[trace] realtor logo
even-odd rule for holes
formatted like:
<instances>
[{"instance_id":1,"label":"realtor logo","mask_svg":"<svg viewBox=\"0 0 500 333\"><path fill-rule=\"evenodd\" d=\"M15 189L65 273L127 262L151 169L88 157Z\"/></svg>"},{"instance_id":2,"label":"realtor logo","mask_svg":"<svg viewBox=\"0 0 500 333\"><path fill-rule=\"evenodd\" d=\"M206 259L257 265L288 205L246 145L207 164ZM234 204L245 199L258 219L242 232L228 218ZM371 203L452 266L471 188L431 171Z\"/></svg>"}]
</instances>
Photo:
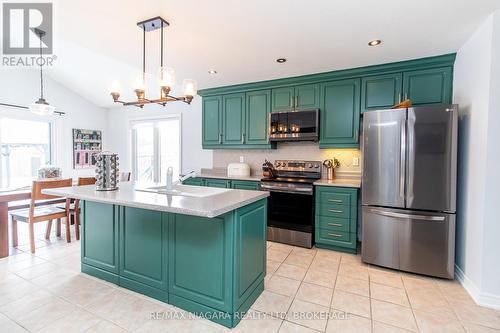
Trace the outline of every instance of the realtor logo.
<instances>
[{"instance_id":1,"label":"realtor logo","mask_svg":"<svg viewBox=\"0 0 500 333\"><path fill-rule=\"evenodd\" d=\"M3 3L3 55L24 55L39 54L40 40L35 31L37 29L44 31L42 47L45 55L53 53L53 8L52 3Z\"/></svg>"}]
</instances>

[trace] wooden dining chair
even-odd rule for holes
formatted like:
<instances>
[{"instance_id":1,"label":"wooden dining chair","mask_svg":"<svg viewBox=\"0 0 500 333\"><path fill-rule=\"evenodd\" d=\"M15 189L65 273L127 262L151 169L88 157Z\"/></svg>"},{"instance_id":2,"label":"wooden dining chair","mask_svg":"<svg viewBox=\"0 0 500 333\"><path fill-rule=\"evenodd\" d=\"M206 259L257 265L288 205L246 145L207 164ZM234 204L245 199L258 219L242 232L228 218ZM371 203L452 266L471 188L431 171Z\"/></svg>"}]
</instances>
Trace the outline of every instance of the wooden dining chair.
<instances>
[{"instance_id":1,"label":"wooden dining chair","mask_svg":"<svg viewBox=\"0 0 500 333\"><path fill-rule=\"evenodd\" d=\"M75 199L73 204L70 207L70 214L73 219L75 227L75 235L77 240L81 239L80 238L80 216L81 214L80 201L79 199ZM95 177L80 177L79 176L77 185L80 186L89 185L93 185L96 181Z\"/></svg>"},{"instance_id":2,"label":"wooden dining chair","mask_svg":"<svg viewBox=\"0 0 500 333\"><path fill-rule=\"evenodd\" d=\"M72 186L72 178L67 179L57 180L50 180L34 181L32 185L32 190L30 203L30 207L25 209L14 210L10 212L12 220L12 230L13 246L18 247L17 221L29 223L30 249L33 254L35 251L34 224L40 222L47 221L46 239L49 239L50 235L50 231L52 224L52 220L56 219L58 224L57 227L57 232L60 236L60 227L61 219L65 217L66 223L66 234L67 242L71 242L70 226L69 213L70 199L66 199L66 203L63 210L55 205L36 206L37 201L44 200L56 199L61 197L51 195L43 194L41 190L51 188L68 187Z\"/></svg>"}]
</instances>

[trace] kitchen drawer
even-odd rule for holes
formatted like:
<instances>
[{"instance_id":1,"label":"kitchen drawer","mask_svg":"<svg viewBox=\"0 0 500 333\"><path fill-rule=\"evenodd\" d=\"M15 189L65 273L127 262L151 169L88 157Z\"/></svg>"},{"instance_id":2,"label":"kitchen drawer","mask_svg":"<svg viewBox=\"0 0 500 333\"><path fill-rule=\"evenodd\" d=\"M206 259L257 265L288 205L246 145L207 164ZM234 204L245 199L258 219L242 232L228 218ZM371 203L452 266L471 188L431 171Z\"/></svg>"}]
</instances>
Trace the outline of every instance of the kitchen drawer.
<instances>
[{"instance_id":1,"label":"kitchen drawer","mask_svg":"<svg viewBox=\"0 0 500 333\"><path fill-rule=\"evenodd\" d=\"M317 228L315 232L316 243L321 246L322 245L333 246L336 248L356 249L356 234L348 232L338 232L325 229Z\"/></svg>"},{"instance_id":2,"label":"kitchen drawer","mask_svg":"<svg viewBox=\"0 0 500 333\"><path fill-rule=\"evenodd\" d=\"M319 240L315 240L318 242L329 241L339 241L346 242L350 241L351 235L351 233L347 232L338 231L334 231L326 229L320 228L319 231Z\"/></svg>"},{"instance_id":3,"label":"kitchen drawer","mask_svg":"<svg viewBox=\"0 0 500 333\"><path fill-rule=\"evenodd\" d=\"M329 203L328 203L321 202L317 203L317 214L321 216L340 218L346 219L350 219L351 217L351 212L352 208L351 206Z\"/></svg>"},{"instance_id":4,"label":"kitchen drawer","mask_svg":"<svg viewBox=\"0 0 500 333\"><path fill-rule=\"evenodd\" d=\"M205 182L205 186L210 187L227 188L231 188L231 181L222 179L206 178L204 184Z\"/></svg>"},{"instance_id":5,"label":"kitchen drawer","mask_svg":"<svg viewBox=\"0 0 500 333\"><path fill-rule=\"evenodd\" d=\"M351 201L353 195L348 193L328 192L323 191L319 193L319 201L323 203L327 203L341 205L347 205L349 206L356 203Z\"/></svg>"},{"instance_id":6,"label":"kitchen drawer","mask_svg":"<svg viewBox=\"0 0 500 333\"><path fill-rule=\"evenodd\" d=\"M350 219L346 219L329 217L321 216L316 216L316 227L323 229L331 230L333 231L350 232L351 226L354 222Z\"/></svg>"}]
</instances>

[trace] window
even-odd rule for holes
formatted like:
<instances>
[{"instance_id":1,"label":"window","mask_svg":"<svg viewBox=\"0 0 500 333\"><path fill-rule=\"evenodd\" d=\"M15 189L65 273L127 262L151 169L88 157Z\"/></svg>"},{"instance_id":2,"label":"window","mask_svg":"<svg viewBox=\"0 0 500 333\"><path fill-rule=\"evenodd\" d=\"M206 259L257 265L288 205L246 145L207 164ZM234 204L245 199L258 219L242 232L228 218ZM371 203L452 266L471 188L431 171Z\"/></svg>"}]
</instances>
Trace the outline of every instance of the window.
<instances>
[{"instance_id":1,"label":"window","mask_svg":"<svg viewBox=\"0 0 500 333\"><path fill-rule=\"evenodd\" d=\"M32 181L38 177L37 173L38 169L52 162L51 145L52 125L50 120L30 120L5 117L0 117L0 189L4 190L18 188L30 185Z\"/></svg>"},{"instance_id":2,"label":"window","mask_svg":"<svg viewBox=\"0 0 500 333\"><path fill-rule=\"evenodd\" d=\"M132 166L134 179L139 181L160 182L166 182L166 178L167 170L170 165L173 169L173 175L174 179L178 178L181 168L181 143L180 139L181 131L180 117L179 115L166 118L132 121L131 125L132 131Z\"/></svg>"}]
</instances>

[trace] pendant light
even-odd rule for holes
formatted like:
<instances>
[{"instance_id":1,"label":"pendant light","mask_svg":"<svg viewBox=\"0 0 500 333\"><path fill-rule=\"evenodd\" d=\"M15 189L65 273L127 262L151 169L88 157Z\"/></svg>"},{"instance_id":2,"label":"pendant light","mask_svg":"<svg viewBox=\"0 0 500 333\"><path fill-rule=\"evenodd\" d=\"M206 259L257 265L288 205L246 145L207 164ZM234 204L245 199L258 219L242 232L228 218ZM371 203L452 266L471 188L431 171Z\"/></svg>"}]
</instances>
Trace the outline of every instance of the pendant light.
<instances>
[{"instance_id":1,"label":"pendant light","mask_svg":"<svg viewBox=\"0 0 500 333\"><path fill-rule=\"evenodd\" d=\"M164 28L169 26L169 23L160 16L136 23L143 33L142 54L142 73L137 79L134 90L137 100L128 102L120 100L120 85L118 81L113 81L111 91L111 95L115 103L119 103L125 106L136 106L142 108L146 105L151 104L156 104L164 106L169 102L183 102L189 105L197 93L197 81L190 79L184 79L182 84L183 92L182 96L175 96L171 95L171 91L175 83L175 73L172 68L164 66L163 56ZM159 98L155 99L146 98L146 33L160 29L160 57L159 82Z\"/></svg>"},{"instance_id":2,"label":"pendant light","mask_svg":"<svg viewBox=\"0 0 500 333\"><path fill-rule=\"evenodd\" d=\"M40 70L40 98L34 103L29 105L29 108L32 113L39 115L46 116L54 114L55 107L50 105L44 98L43 91L44 88L43 83L43 67L44 61L42 57L43 53L42 48L43 42L42 44L42 39L46 32L42 30L35 28L35 32L38 36L40 40L40 46L39 50L40 54L39 60Z\"/></svg>"}]
</instances>

